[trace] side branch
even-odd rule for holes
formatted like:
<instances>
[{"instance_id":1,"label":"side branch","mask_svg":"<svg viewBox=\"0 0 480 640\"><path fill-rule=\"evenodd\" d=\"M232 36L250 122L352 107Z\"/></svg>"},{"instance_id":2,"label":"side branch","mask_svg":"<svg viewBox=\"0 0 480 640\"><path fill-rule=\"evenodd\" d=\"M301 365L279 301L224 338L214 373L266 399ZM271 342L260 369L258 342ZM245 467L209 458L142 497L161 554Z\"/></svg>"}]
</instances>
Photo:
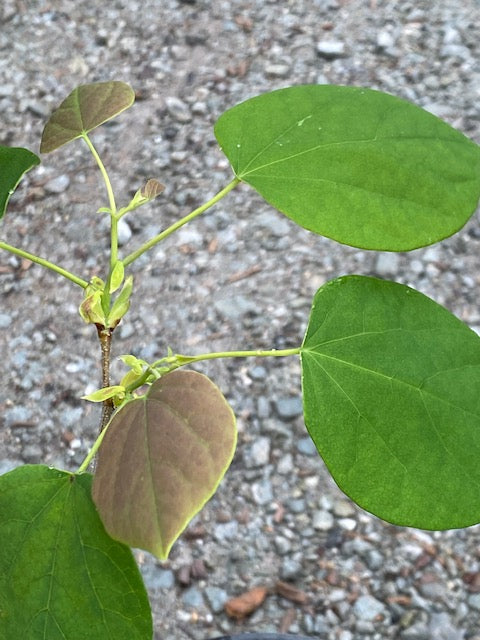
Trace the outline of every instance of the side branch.
<instances>
[{"instance_id":1,"label":"side branch","mask_svg":"<svg viewBox=\"0 0 480 640\"><path fill-rule=\"evenodd\" d=\"M51 270L76 284L84 289L88 286L88 282L57 265L45 259L18 248L4 242L0 242L0 248L14 255L24 258Z\"/></svg>"}]
</instances>

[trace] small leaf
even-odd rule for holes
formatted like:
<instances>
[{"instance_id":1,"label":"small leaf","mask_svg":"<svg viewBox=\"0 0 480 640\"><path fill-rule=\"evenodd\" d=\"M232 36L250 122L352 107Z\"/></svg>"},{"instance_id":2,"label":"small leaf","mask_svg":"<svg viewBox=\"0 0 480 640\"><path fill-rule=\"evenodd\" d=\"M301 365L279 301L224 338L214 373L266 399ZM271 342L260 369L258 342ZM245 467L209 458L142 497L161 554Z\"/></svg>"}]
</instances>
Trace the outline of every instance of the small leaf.
<instances>
[{"instance_id":1,"label":"small leaf","mask_svg":"<svg viewBox=\"0 0 480 640\"><path fill-rule=\"evenodd\" d=\"M480 196L480 147L437 117L410 103L390 95L367 89L329 85L306 85L282 89L247 100L224 113L215 124L215 134L237 177L252 186L271 204L306 229L352 246L369 249L404 251L431 244L453 234L463 226L475 210Z\"/></svg>"},{"instance_id":2,"label":"small leaf","mask_svg":"<svg viewBox=\"0 0 480 640\"><path fill-rule=\"evenodd\" d=\"M164 191L165 186L158 181L154 179L149 179L141 190L141 195L149 201L154 199Z\"/></svg>"},{"instance_id":3,"label":"small leaf","mask_svg":"<svg viewBox=\"0 0 480 640\"><path fill-rule=\"evenodd\" d=\"M191 519L213 495L232 459L236 443L235 419L232 410L218 388L205 376L197 372L177 370L162 377L153 383L146 395L127 403L114 416L100 448L93 488L93 497L108 532L115 538L135 547L146 549L162 559L166 559L172 545Z\"/></svg>"},{"instance_id":4,"label":"small leaf","mask_svg":"<svg viewBox=\"0 0 480 640\"><path fill-rule=\"evenodd\" d=\"M40 163L40 159L32 152L24 148L20 148L0 146L0 219L3 217L10 197L14 192L24 174L32 168Z\"/></svg>"},{"instance_id":5,"label":"small leaf","mask_svg":"<svg viewBox=\"0 0 480 640\"><path fill-rule=\"evenodd\" d=\"M120 260L116 262L111 274L109 292L113 293L118 290L122 283L124 279L124 263Z\"/></svg>"},{"instance_id":6,"label":"small leaf","mask_svg":"<svg viewBox=\"0 0 480 640\"><path fill-rule=\"evenodd\" d=\"M0 477L0 622L0 638L31 640L98 640L127 638L131 640L151 640L153 631L150 608L144 585L130 549L110 538L106 533L91 498L91 478L90 474L76 475L38 465L18 468Z\"/></svg>"},{"instance_id":7,"label":"small leaf","mask_svg":"<svg viewBox=\"0 0 480 640\"><path fill-rule=\"evenodd\" d=\"M337 279L320 288L315 297L301 353L305 420L312 438L339 487L363 508L392 523L428 529L444 529L464 527L480 522L480 338L452 314L422 294L403 285L367 277L353 276Z\"/></svg>"},{"instance_id":8,"label":"small leaf","mask_svg":"<svg viewBox=\"0 0 480 640\"><path fill-rule=\"evenodd\" d=\"M148 364L145 360L137 358L138 357L129 354L119 356L119 359L127 366L131 368L136 375L142 375L144 368L148 366Z\"/></svg>"},{"instance_id":9,"label":"small leaf","mask_svg":"<svg viewBox=\"0 0 480 640\"><path fill-rule=\"evenodd\" d=\"M108 326L113 328L118 324L121 319L127 312L130 306L130 298L133 288L133 278L130 274L126 279L120 293L115 300L110 311L108 318Z\"/></svg>"},{"instance_id":10,"label":"small leaf","mask_svg":"<svg viewBox=\"0 0 480 640\"><path fill-rule=\"evenodd\" d=\"M156 198L165 189L164 185L153 179L149 179L145 185L135 193L135 195L127 206L119 210L117 214L118 218L119 218Z\"/></svg>"},{"instance_id":11,"label":"small leaf","mask_svg":"<svg viewBox=\"0 0 480 640\"><path fill-rule=\"evenodd\" d=\"M93 392L87 395L82 397L82 399L92 402L103 402L108 399L116 397L123 399L125 395L125 387L122 385L111 385L113 386L104 387Z\"/></svg>"},{"instance_id":12,"label":"small leaf","mask_svg":"<svg viewBox=\"0 0 480 640\"><path fill-rule=\"evenodd\" d=\"M43 131L40 149L40 153L48 153L85 134L107 121L113 118L131 106L135 98L134 92L128 84L117 81L109 81L82 85L74 89L69 95L53 113L47 123Z\"/></svg>"}]
</instances>

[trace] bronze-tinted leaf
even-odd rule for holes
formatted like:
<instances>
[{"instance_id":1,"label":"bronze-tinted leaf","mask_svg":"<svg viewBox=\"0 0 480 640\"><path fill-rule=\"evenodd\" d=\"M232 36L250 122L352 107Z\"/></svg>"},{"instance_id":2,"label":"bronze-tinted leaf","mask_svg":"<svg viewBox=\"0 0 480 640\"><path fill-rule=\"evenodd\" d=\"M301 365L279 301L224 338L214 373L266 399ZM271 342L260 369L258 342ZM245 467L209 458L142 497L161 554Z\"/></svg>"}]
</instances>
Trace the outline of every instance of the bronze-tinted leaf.
<instances>
[{"instance_id":1,"label":"bronze-tinted leaf","mask_svg":"<svg viewBox=\"0 0 480 640\"><path fill-rule=\"evenodd\" d=\"M53 113L47 123L43 131L40 149L40 153L47 153L52 151L92 130L103 123L111 119L132 105L135 98L134 92L128 84L117 81L109 81L82 85L74 89L69 95Z\"/></svg>"},{"instance_id":2,"label":"bronze-tinted leaf","mask_svg":"<svg viewBox=\"0 0 480 640\"><path fill-rule=\"evenodd\" d=\"M141 189L141 193L144 198L151 200L155 198L165 190L165 186L155 179L149 179L146 183Z\"/></svg>"},{"instance_id":3,"label":"bronze-tinted leaf","mask_svg":"<svg viewBox=\"0 0 480 640\"><path fill-rule=\"evenodd\" d=\"M233 457L236 444L235 416L218 388L205 376L197 372L177 370L162 377L153 384L147 394L128 403L115 415L102 443L93 485L93 497L106 529L112 537L131 546L146 549L162 559L166 559L172 545L191 519L204 505L216 490Z\"/></svg>"}]
</instances>

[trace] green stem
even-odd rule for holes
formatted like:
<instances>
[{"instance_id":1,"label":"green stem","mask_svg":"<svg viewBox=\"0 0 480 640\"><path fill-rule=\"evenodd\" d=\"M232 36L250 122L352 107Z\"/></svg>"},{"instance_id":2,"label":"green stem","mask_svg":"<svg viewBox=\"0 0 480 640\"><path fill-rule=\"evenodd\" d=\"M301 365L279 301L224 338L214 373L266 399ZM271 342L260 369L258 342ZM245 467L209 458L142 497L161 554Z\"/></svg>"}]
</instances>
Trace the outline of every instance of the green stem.
<instances>
[{"instance_id":1,"label":"green stem","mask_svg":"<svg viewBox=\"0 0 480 640\"><path fill-rule=\"evenodd\" d=\"M206 360L225 358L263 357L283 357L297 355L301 353L301 347L294 347L296 348L282 349L260 350L246 350L222 352L216 352L201 354L194 356L187 356L179 354L175 356L180 363L178 366L184 366L184 365Z\"/></svg>"},{"instance_id":2,"label":"green stem","mask_svg":"<svg viewBox=\"0 0 480 640\"><path fill-rule=\"evenodd\" d=\"M66 270L55 264L47 260L23 250L10 245L4 242L0 242L0 249L4 249L10 253L29 260L53 271L78 285L84 289L88 286L88 282Z\"/></svg>"},{"instance_id":3,"label":"green stem","mask_svg":"<svg viewBox=\"0 0 480 640\"><path fill-rule=\"evenodd\" d=\"M99 168L103 178L108 196L111 221L111 242L110 269L113 270L118 258L118 225L116 201L110 179L107 171L96 149L86 133L82 136L90 150Z\"/></svg>"},{"instance_id":4,"label":"green stem","mask_svg":"<svg viewBox=\"0 0 480 640\"><path fill-rule=\"evenodd\" d=\"M110 422L108 422L99 435L82 463L78 469L76 474L80 474L86 471L97 453L100 446L102 442L107 430Z\"/></svg>"},{"instance_id":5,"label":"green stem","mask_svg":"<svg viewBox=\"0 0 480 640\"><path fill-rule=\"evenodd\" d=\"M110 307L110 280L113 269L118 259L118 220L116 203L114 194L110 179L107 171L95 147L85 132L82 136L94 158L101 172L105 185L109 202L109 210L111 222L110 229L110 266L109 273L102 300L102 308L107 315Z\"/></svg>"},{"instance_id":6,"label":"green stem","mask_svg":"<svg viewBox=\"0 0 480 640\"><path fill-rule=\"evenodd\" d=\"M189 214L179 220L159 234L148 241L138 249L126 257L123 261L125 267L132 263L144 253L170 235L178 229L211 207L224 197L240 183L239 178L234 178L227 186L217 193L214 197L204 204L197 208Z\"/></svg>"},{"instance_id":7,"label":"green stem","mask_svg":"<svg viewBox=\"0 0 480 640\"><path fill-rule=\"evenodd\" d=\"M127 394L131 393L136 389L144 385L155 371L156 368L162 366L168 367L169 371L172 371L186 365L207 360L224 358L247 357L286 357L300 354L302 348L300 347L286 349L256 350L248 350L221 352L215 352L193 356L189 356L178 354L171 356L171 363L169 367L169 358L164 358L155 362L146 369L141 377L131 384L125 388Z\"/></svg>"},{"instance_id":8,"label":"green stem","mask_svg":"<svg viewBox=\"0 0 480 640\"><path fill-rule=\"evenodd\" d=\"M116 206L115 199L113 191L109 177L104 165L96 149L86 133L85 132L82 136L90 150L99 168L103 178L106 188L109 201L109 205L111 213L115 215L117 211Z\"/></svg>"}]
</instances>

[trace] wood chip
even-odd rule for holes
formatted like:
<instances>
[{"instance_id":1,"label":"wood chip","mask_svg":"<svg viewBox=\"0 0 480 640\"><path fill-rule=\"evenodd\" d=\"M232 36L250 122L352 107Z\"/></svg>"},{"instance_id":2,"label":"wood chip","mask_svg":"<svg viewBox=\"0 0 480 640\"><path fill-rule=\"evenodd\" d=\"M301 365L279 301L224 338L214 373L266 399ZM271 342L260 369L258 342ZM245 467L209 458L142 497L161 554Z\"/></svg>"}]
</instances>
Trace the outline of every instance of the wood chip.
<instances>
[{"instance_id":1,"label":"wood chip","mask_svg":"<svg viewBox=\"0 0 480 640\"><path fill-rule=\"evenodd\" d=\"M208 247L208 252L209 254L213 254L217 251L218 245L218 237L215 237L209 242Z\"/></svg>"},{"instance_id":2,"label":"wood chip","mask_svg":"<svg viewBox=\"0 0 480 640\"><path fill-rule=\"evenodd\" d=\"M283 581L277 581L275 588L276 593L286 599L297 604L303 605L307 603L309 599L308 595L303 591L294 586L293 585Z\"/></svg>"},{"instance_id":3,"label":"wood chip","mask_svg":"<svg viewBox=\"0 0 480 640\"><path fill-rule=\"evenodd\" d=\"M249 17L242 15L236 15L234 19L236 24L243 30L246 32L251 32L251 31L253 27L253 21Z\"/></svg>"},{"instance_id":4,"label":"wood chip","mask_svg":"<svg viewBox=\"0 0 480 640\"><path fill-rule=\"evenodd\" d=\"M268 593L268 589L265 587L256 587L236 597L229 600L225 603L225 610L228 616L240 620L251 614L261 606L265 599Z\"/></svg>"},{"instance_id":5,"label":"wood chip","mask_svg":"<svg viewBox=\"0 0 480 640\"><path fill-rule=\"evenodd\" d=\"M285 634L290 630L291 625L295 622L296 618L296 612L294 608L289 608L286 612L282 618L279 627L279 632Z\"/></svg>"},{"instance_id":6,"label":"wood chip","mask_svg":"<svg viewBox=\"0 0 480 640\"><path fill-rule=\"evenodd\" d=\"M231 275L228 279L228 283L233 283L238 281L249 277L261 271L261 267L258 265L254 265L246 270L239 271Z\"/></svg>"}]
</instances>

